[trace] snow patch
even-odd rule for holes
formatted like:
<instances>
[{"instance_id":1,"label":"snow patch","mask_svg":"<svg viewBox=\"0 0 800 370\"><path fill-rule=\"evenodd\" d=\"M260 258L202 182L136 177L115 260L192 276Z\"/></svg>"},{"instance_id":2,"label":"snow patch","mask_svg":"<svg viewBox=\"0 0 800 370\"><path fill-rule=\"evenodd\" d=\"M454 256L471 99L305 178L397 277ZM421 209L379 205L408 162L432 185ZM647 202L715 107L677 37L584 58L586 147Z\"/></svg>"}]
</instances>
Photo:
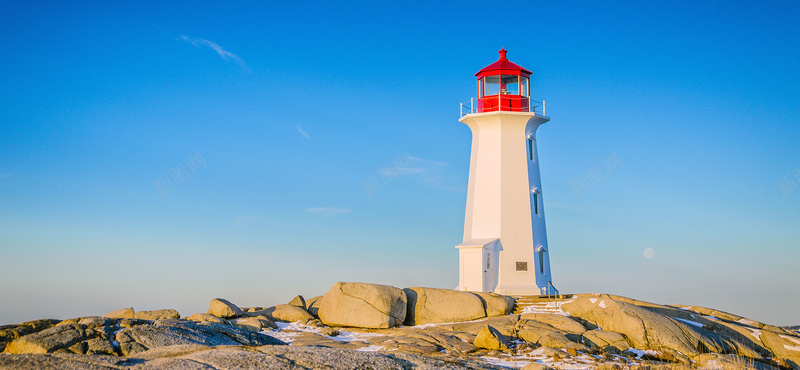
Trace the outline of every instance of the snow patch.
<instances>
[{"instance_id":1,"label":"snow patch","mask_svg":"<svg viewBox=\"0 0 800 370\"><path fill-rule=\"evenodd\" d=\"M661 353L657 351L653 350L641 350L633 348L627 350L624 352L628 352L632 353L638 357L636 358L640 358L645 355L660 355Z\"/></svg>"},{"instance_id":2,"label":"snow patch","mask_svg":"<svg viewBox=\"0 0 800 370\"><path fill-rule=\"evenodd\" d=\"M317 334L332 340L344 342L367 342L366 338L378 336L383 336L382 334L354 332L349 331L339 330L339 335L335 336L328 336L321 334L322 328L313 327L304 325L298 322L294 323L275 322L279 329L273 330L269 329L259 332L290 344L291 344L298 335L303 332Z\"/></svg>"},{"instance_id":3,"label":"snow patch","mask_svg":"<svg viewBox=\"0 0 800 370\"><path fill-rule=\"evenodd\" d=\"M746 325L750 325L755 324L755 322L747 319L742 318L736 322L742 324Z\"/></svg>"},{"instance_id":4,"label":"snow patch","mask_svg":"<svg viewBox=\"0 0 800 370\"><path fill-rule=\"evenodd\" d=\"M370 345L370 346L365 347L357 349L356 348L357 351L368 352L376 352L384 348L383 346Z\"/></svg>"},{"instance_id":5,"label":"snow patch","mask_svg":"<svg viewBox=\"0 0 800 370\"><path fill-rule=\"evenodd\" d=\"M598 306L602 308L607 308L604 301L600 301L599 305Z\"/></svg>"},{"instance_id":6,"label":"snow patch","mask_svg":"<svg viewBox=\"0 0 800 370\"><path fill-rule=\"evenodd\" d=\"M566 301L560 301L548 302L544 304L537 304L525 307L521 313L523 314L532 313L555 314L566 316L570 316L570 314L566 312L561 309L561 305L564 304L569 303L574 301L574 299Z\"/></svg>"},{"instance_id":7,"label":"snow patch","mask_svg":"<svg viewBox=\"0 0 800 370\"><path fill-rule=\"evenodd\" d=\"M679 318L675 317L671 317L674 319L682 322L699 328L703 328L704 326L704 325L695 321L684 319Z\"/></svg>"},{"instance_id":8,"label":"snow patch","mask_svg":"<svg viewBox=\"0 0 800 370\"><path fill-rule=\"evenodd\" d=\"M590 301L593 305L597 300L597 298L590 298Z\"/></svg>"},{"instance_id":9,"label":"snow patch","mask_svg":"<svg viewBox=\"0 0 800 370\"><path fill-rule=\"evenodd\" d=\"M784 335L780 335L778 336L784 339L788 340L797 344L800 345L800 340L799 338L795 338Z\"/></svg>"},{"instance_id":10,"label":"snow patch","mask_svg":"<svg viewBox=\"0 0 800 370\"><path fill-rule=\"evenodd\" d=\"M761 340L761 336L762 332L759 330L751 329L751 333L756 339L760 341Z\"/></svg>"}]
</instances>

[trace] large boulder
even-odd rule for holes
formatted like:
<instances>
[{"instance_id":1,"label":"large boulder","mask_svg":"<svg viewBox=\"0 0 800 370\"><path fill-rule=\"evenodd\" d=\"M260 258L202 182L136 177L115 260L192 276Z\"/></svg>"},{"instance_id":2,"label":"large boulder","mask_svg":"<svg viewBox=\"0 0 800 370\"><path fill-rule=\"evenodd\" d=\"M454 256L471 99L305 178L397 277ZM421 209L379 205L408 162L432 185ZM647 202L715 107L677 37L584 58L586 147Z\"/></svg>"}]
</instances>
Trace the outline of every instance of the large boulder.
<instances>
[{"instance_id":1,"label":"large boulder","mask_svg":"<svg viewBox=\"0 0 800 370\"><path fill-rule=\"evenodd\" d=\"M511 297L489 292L471 292L480 298L485 308L485 315L490 317L493 316L506 315L514 311L515 300Z\"/></svg>"},{"instance_id":2,"label":"large boulder","mask_svg":"<svg viewBox=\"0 0 800 370\"><path fill-rule=\"evenodd\" d=\"M313 316L318 317L318 311L319 307L317 303L322 297L323 296L315 296L305 301L306 307L308 312L313 315Z\"/></svg>"},{"instance_id":3,"label":"large boulder","mask_svg":"<svg viewBox=\"0 0 800 370\"><path fill-rule=\"evenodd\" d=\"M406 317L407 301L406 294L400 289L392 286L362 283L338 282L319 300L313 304L318 307L318 318L325 324L331 326L347 326L369 328L389 328L401 325Z\"/></svg>"},{"instance_id":4,"label":"large boulder","mask_svg":"<svg viewBox=\"0 0 800 370\"><path fill-rule=\"evenodd\" d=\"M432 323L450 323L468 321L485 317L486 313L483 302L477 295L467 292L446 289L417 287L403 289L408 299L408 312L404 323L411 326Z\"/></svg>"},{"instance_id":5,"label":"large boulder","mask_svg":"<svg viewBox=\"0 0 800 370\"><path fill-rule=\"evenodd\" d=\"M130 307L128 308L124 308L113 311L103 315L103 317L114 318L133 318L135 317L135 313L134 308Z\"/></svg>"},{"instance_id":6,"label":"large boulder","mask_svg":"<svg viewBox=\"0 0 800 370\"><path fill-rule=\"evenodd\" d=\"M508 342L504 335L490 326L486 325L480 330L475 339L473 344L477 347L492 350L504 350L508 349Z\"/></svg>"},{"instance_id":7,"label":"large boulder","mask_svg":"<svg viewBox=\"0 0 800 370\"><path fill-rule=\"evenodd\" d=\"M276 306L270 307L263 310L245 313L246 316L265 316L275 321L290 322L298 322L305 323L315 318L304 309L298 306L287 304L282 304Z\"/></svg>"},{"instance_id":8,"label":"large boulder","mask_svg":"<svg viewBox=\"0 0 800 370\"><path fill-rule=\"evenodd\" d=\"M229 324L228 320L219 317L211 314L205 313L196 313L184 318L187 320L199 322L210 322L222 324Z\"/></svg>"},{"instance_id":9,"label":"large boulder","mask_svg":"<svg viewBox=\"0 0 800 370\"><path fill-rule=\"evenodd\" d=\"M224 299L220 298L214 298L210 303L210 307L207 313L223 318L228 318L240 316L243 314L243 311L236 305Z\"/></svg>"},{"instance_id":10,"label":"large boulder","mask_svg":"<svg viewBox=\"0 0 800 370\"><path fill-rule=\"evenodd\" d=\"M299 295L290 300L288 304L306 309L307 308L305 298L301 295Z\"/></svg>"}]
</instances>

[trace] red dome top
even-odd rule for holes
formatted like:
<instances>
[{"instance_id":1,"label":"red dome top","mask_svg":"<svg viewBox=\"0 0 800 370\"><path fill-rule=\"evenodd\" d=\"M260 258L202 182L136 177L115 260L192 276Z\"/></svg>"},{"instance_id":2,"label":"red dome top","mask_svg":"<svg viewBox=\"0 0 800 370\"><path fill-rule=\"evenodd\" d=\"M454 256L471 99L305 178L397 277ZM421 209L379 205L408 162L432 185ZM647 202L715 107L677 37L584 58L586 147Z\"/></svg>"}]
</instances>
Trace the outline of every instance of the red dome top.
<instances>
[{"instance_id":1,"label":"red dome top","mask_svg":"<svg viewBox=\"0 0 800 370\"><path fill-rule=\"evenodd\" d=\"M529 77L532 73L532 72L506 59L506 54L507 52L504 48L499 51L500 55L500 59L494 63L482 69L474 75L476 76L506 74L523 75Z\"/></svg>"}]
</instances>

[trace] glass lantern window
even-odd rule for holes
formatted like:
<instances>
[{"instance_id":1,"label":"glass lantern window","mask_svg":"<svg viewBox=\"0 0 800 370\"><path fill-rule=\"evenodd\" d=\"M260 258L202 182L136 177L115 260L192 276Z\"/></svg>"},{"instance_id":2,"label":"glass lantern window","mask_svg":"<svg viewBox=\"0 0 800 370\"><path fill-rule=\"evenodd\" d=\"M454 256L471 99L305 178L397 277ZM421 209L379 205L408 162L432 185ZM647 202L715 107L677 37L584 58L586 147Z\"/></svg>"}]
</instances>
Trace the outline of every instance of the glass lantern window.
<instances>
[{"instance_id":1,"label":"glass lantern window","mask_svg":"<svg viewBox=\"0 0 800 370\"><path fill-rule=\"evenodd\" d=\"M512 75L501 75L501 84L500 88L501 90L501 94L506 95L506 94L513 95L520 95L519 90L519 80L520 76Z\"/></svg>"},{"instance_id":2,"label":"glass lantern window","mask_svg":"<svg viewBox=\"0 0 800 370\"><path fill-rule=\"evenodd\" d=\"M498 95L500 92L501 81L500 76L488 76L484 78L484 82L483 86L484 90L484 96L494 95Z\"/></svg>"},{"instance_id":3,"label":"glass lantern window","mask_svg":"<svg viewBox=\"0 0 800 370\"><path fill-rule=\"evenodd\" d=\"M522 84L521 89L521 95L527 97L529 96L529 79L525 77L521 77Z\"/></svg>"}]
</instances>

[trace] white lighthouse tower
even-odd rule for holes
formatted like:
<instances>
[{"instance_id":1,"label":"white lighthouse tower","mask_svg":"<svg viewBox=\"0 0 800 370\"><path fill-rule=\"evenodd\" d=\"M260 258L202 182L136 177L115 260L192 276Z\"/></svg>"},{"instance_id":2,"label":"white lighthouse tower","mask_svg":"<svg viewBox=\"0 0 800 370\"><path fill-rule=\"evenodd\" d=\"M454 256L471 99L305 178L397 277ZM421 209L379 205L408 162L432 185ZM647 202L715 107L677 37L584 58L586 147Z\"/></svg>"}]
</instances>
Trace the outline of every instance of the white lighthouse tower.
<instances>
[{"instance_id":1,"label":"white lighthouse tower","mask_svg":"<svg viewBox=\"0 0 800 370\"><path fill-rule=\"evenodd\" d=\"M464 104L459 122L467 124L472 132L471 156L463 242L455 247L459 250L459 290L490 292L508 295L544 295L559 294L552 283L546 234L542 191L537 151L536 130L550 118L544 115L544 104L530 100L530 77L532 72L507 60L505 50L500 50L500 60L477 72L477 108L470 106L468 114L464 114Z\"/></svg>"}]
</instances>

